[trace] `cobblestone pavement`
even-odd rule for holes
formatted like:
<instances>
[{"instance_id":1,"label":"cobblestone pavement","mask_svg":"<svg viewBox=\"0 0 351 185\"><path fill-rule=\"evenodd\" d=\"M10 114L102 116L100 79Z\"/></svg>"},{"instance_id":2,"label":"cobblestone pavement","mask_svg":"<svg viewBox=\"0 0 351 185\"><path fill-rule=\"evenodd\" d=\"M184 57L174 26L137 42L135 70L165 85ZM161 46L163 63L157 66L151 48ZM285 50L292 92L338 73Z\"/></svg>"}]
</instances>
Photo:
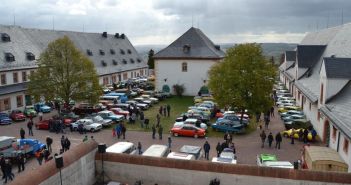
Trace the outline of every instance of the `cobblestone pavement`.
<instances>
[{"instance_id":1,"label":"cobblestone pavement","mask_svg":"<svg viewBox=\"0 0 351 185\"><path fill-rule=\"evenodd\" d=\"M249 164L256 165L256 155L262 153L269 153L277 155L278 159L281 160L293 162L299 159L303 145L303 143L299 141L295 141L295 145L291 145L289 139L283 138L280 151L274 148L268 148L268 144L263 148L261 148L261 141L259 135L261 130L257 129L256 131L246 135L234 135L233 140L235 144L237 153L237 159L239 164ZM163 140L156 139L152 139L151 132L143 132L129 131L127 130L125 141L130 141L136 144L140 140L143 151L153 144L167 144L167 138L169 134L163 134ZM33 129L34 135L28 138L36 138L44 142L47 135L48 136L52 137L54 141L52 146L53 150L53 153L58 153L60 148L60 139L62 134L51 133L46 130L37 130ZM178 151L183 144L192 145L203 146L206 138L197 138L199 139L184 137L172 137L172 151ZM112 129L105 129L95 133L87 133L88 137L93 136L97 142L105 143L109 146L119 141L123 141L112 137ZM26 126L26 122L17 122L7 126L0 126L0 135L3 135L19 137L19 131L22 126L25 129L27 137L28 130ZM266 132L267 136L271 131L274 135L279 131L284 130L284 125L280 119L279 115L276 110L275 117L271 118L271 122L269 128ZM70 132L68 128L65 135L71 140L71 148L73 148L80 143L81 143L84 136L76 132ZM223 138L212 138L207 138L209 142L211 147L210 154L210 158L216 156L216 144L223 141ZM35 158L32 158L27 160L25 173L38 167L38 163ZM44 119L51 117L55 112L47 114L44 114ZM16 164L13 168L13 172L17 175L17 167ZM38 121L38 117L34 118L34 122ZM199 160L204 160L203 158Z\"/></svg>"}]
</instances>

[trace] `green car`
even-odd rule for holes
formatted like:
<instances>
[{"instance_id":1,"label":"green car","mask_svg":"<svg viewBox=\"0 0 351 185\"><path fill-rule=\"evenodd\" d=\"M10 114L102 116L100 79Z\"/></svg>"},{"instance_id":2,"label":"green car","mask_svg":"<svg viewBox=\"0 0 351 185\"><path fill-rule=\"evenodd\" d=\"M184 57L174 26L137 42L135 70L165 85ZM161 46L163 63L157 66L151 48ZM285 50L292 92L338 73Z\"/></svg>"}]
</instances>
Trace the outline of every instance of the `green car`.
<instances>
[{"instance_id":1,"label":"green car","mask_svg":"<svg viewBox=\"0 0 351 185\"><path fill-rule=\"evenodd\" d=\"M37 116L37 112L35 111L34 106L25 106L24 111L23 111L25 116L29 117L27 116L31 115L34 117Z\"/></svg>"},{"instance_id":2,"label":"green car","mask_svg":"<svg viewBox=\"0 0 351 185\"><path fill-rule=\"evenodd\" d=\"M270 154L259 154L261 155L257 155L257 165L260 166L264 166L265 163L269 161L277 161L277 159L276 155Z\"/></svg>"}]
</instances>

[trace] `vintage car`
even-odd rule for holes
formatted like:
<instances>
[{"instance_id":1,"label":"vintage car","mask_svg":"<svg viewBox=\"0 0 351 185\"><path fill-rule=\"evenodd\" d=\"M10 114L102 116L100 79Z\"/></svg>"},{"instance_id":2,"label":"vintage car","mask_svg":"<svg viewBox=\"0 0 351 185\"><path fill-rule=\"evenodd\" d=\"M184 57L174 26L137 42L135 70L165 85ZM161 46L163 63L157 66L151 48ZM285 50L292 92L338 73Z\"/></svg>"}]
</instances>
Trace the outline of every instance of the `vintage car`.
<instances>
[{"instance_id":1,"label":"vintage car","mask_svg":"<svg viewBox=\"0 0 351 185\"><path fill-rule=\"evenodd\" d=\"M51 107L47 106L45 103L41 102L40 103L36 103L34 106L35 110L38 112L48 113L51 112Z\"/></svg>"},{"instance_id":2,"label":"vintage car","mask_svg":"<svg viewBox=\"0 0 351 185\"><path fill-rule=\"evenodd\" d=\"M8 125L12 123L12 121L9 116L5 113L0 113L0 125Z\"/></svg>"},{"instance_id":3,"label":"vintage car","mask_svg":"<svg viewBox=\"0 0 351 185\"><path fill-rule=\"evenodd\" d=\"M26 118L24 114L21 110L12 110L9 116L13 121L22 121L26 119Z\"/></svg>"},{"instance_id":4,"label":"vintage car","mask_svg":"<svg viewBox=\"0 0 351 185\"><path fill-rule=\"evenodd\" d=\"M190 124L196 126L198 124L201 126L199 127L205 130L207 130L207 126L206 124L201 122L202 121L197 119L191 118L189 118L187 119L183 122L184 121L180 122L175 122L173 127L179 127L185 124ZM197 123L198 122L200 123Z\"/></svg>"},{"instance_id":5,"label":"vintage car","mask_svg":"<svg viewBox=\"0 0 351 185\"><path fill-rule=\"evenodd\" d=\"M98 112L104 110L105 107L100 105L95 105L95 106L90 104L84 103L79 104L78 106L74 107L72 111L77 115L81 115L97 113Z\"/></svg>"},{"instance_id":6,"label":"vintage car","mask_svg":"<svg viewBox=\"0 0 351 185\"><path fill-rule=\"evenodd\" d=\"M145 98L137 97L139 98L134 98L133 100L139 103L146 104L149 106L147 107L151 107L153 104L151 100L143 99Z\"/></svg>"},{"instance_id":7,"label":"vintage car","mask_svg":"<svg viewBox=\"0 0 351 185\"><path fill-rule=\"evenodd\" d=\"M37 112L35 111L34 106L25 106L24 111L24 115L28 117L29 115L30 117L30 115L34 117L37 116Z\"/></svg>"},{"instance_id":8,"label":"vintage car","mask_svg":"<svg viewBox=\"0 0 351 185\"><path fill-rule=\"evenodd\" d=\"M153 96L146 94L142 94L144 95L139 96L145 100L149 100L154 104L158 103L159 101L159 99L157 98L151 97Z\"/></svg>"},{"instance_id":9,"label":"vintage car","mask_svg":"<svg viewBox=\"0 0 351 185\"><path fill-rule=\"evenodd\" d=\"M34 125L36 129L41 130L49 130L49 121L51 120L41 120L43 121L36 122ZM63 121L65 122L63 122L65 126L66 127L70 127L73 122L71 119L67 118L66 117ZM53 120L53 122L57 121L58 120Z\"/></svg>"},{"instance_id":10,"label":"vintage car","mask_svg":"<svg viewBox=\"0 0 351 185\"><path fill-rule=\"evenodd\" d=\"M84 130L92 132L98 131L102 129L102 124L98 123L95 123L91 120L93 119L79 119L78 121L71 124L72 125L72 129L74 130L78 130L79 123L80 124L82 124L84 129Z\"/></svg>"},{"instance_id":11,"label":"vintage car","mask_svg":"<svg viewBox=\"0 0 351 185\"><path fill-rule=\"evenodd\" d=\"M286 112L284 112L280 114L282 120L285 116L286 117L293 115L304 115L304 112L302 111L294 110L290 110Z\"/></svg>"},{"instance_id":12,"label":"vintage car","mask_svg":"<svg viewBox=\"0 0 351 185\"><path fill-rule=\"evenodd\" d=\"M261 155L257 155L257 165L260 166L270 167L281 168L293 169L295 167L288 161L278 161L276 156L272 154L259 154Z\"/></svg>"},{"instance_id":13,"label":"vintage car","mask_svg":"<svg viewBox=\"0 0 351 185\"><path fill-rule=\"evenodd\" d=\"M268 161L277 161L277 159L276 155L270 154L261 154L257 155L256 161L258 166L264 166L264 162L265 163Z\"/></svg>"},{"instance_id":14,"label":"vintage car","mask_svg":"<svg viewBox=\"0 0 351 185\"><path fill-rule=\"evenodd\" d=\"M147 110L149 107L149 105L144 103L140 103L136 101L130 100L125 103L131 105L135 106L133 105L138 106L136 107L142 110Z\"/></svg>"},{"instance_id":15,"label":"vintage car","mask_svg":"<svg viewBox=\"0 0 351 185\"><path fill-rule=\"evenodd\" d=\"M203 101L201 96L195 96L194 99L194 104L198 104L203 102L201 101Z\"/></svg>"},{"instance_id":16,"label":"vintage car","mask_svg":"<svg viewBox=\"0 0 351 185\"><path fill-rule=\"evenodd\" d=\"M113 122L112 119L105 119L100 116L100 115L97 115L93 116L84 118L87 119L93 119L91 120L95 123L99 123L103 125L102 126L106 127L111 126Z\"/></svg>"},{"instance_id":17,"label":"vintage car","mask_svg":"<svg viewBox=\"0 0 351 185\"><path fill-rule=\"evenodd\" d=\"M244 131L245 127L245 125L244 124L240 124L240 121L235 121L223 119L221 120L219 120L211 125L212 129L218 131L223 132L236 133L240 133Z\"/></svg>"},{"instance_id":18,"label":"vintage car","mask_svg":"<svg viewBox=\"0 0 351 185\"><path fill-rule=\"evenodd\" d=\"M110 111L111 111L117 115L122 115L126 118L125 119L129 118L129 113L130 115L129 111L125 110L124 110L121 108L111 108Z\"/></svg>"},{"instance_id":19,"label":"vintage car","mask_svg":"<svg viewBox=\"0 0 351 185\"><path fill-rule=\"evenodd\" d=\"M286 107L282 107L278 108L278 112L281 113L286 112L290 110L295 110L300 111L301 109L301 107L295 106L284 106Z\"/></svg>"},{"instance_id":20,"label":"vintage car","mask_svg":"<svg viewBox=\"0 0 351 185\"><path fill-rule=\"evenodd\" d=\"M180 117L176 118L176 122L182 122L184 117L187 119L190 118L201 120L201 122L208 124L209 124L210 117L205 115L201 115L203 114L200 112L197 113L194 111L190 113L189 114L189 110L187 113L182 113Z\"/></svg>"},{"instance_id":21,"label":"vintage car","mask_svg":"<svg viewBox=\"0 0 351 185\"><path fill-rule=\"evenodd\" d=\"M179 152L182 153L186 154L190 154L196 157L195 158L195 159L199 159L202 155L203 154L202 151L202 147L198 146L186 145L184 145L180 148Z\"/></svg>"},{"instance_id":22,"label":"vintage car","mask_svg":"<svg viewBox=\"0 0 351 185\"><path fill-rule=\"evenodd\" d=\"M104 110L106 111L101 111L96 114L100 116L104 119L109 119L115 122L119 122L124 120L125 119L124 115L117 115L112 112L112 111Z\"/></svg>"},{"instance_id":23,"label":"vintage car","mask_svg":"<svg viewBox=\"0 0 351 185\"><path fill-rule=\"evenodd\" d=\"M235 155L233 151L233 149L229 148L224 148L219 157L214 157L212 158L212 162L222 163L231 164L237 164L237 160Z\"/></svg>"},{"instance_id":24,"label":"vintage car","mask_svg":"<svg viewBox=\"0 0 351 185\"><path fill-rule=\"evenodd\" d=\"M203 129L202 129L190 124L182 124L184 125L173 127L170 131L170 133L174 136L187 136L196 138L200 137L204 137L206 135L206 131Z\"/></svg>"},{"instance_id":25,"label":"vintage car","mask_svg":"<svg viewBox=\"0 0 351 185\"><path fill-rule=\"evenodd\" d=\"M69 111L65 112L67 111L61 111L60 113L60 117L64 118L65 119L71 119L72 121L73 122L74 122L79 119L79 116L77 115L73 112L67 112Z\"/></svg>"},{"instance_id":26,"label":"vintage car","mask_svg":"<svg viewBox=\"0 0 351 185\"><path fill-rule=\"evenodd\" d=\"M281 133L284 137L288 137L290 138L292 134L293 130L292 132L292 129L288 129L290 130L286 130ZM294 138L297 139L299 138L299 133L301 129L303 133L304 129L302 128L298 129L294 129ZM313 133L309 132L307 138L309 141L312 141L312 134Z\"/></svg>"},{"instance_id":27,"label":"vintage car","mask_svg":"<svg viewBox=\"0 0 351 185\"><path fill-rule=\"evenodd\" d=\"M236 121L240 122L240 117L239 117L235 114L225 114L223 117L219 118L218 118L216 122L217 122L224 119L227 120ZM244 125L248 125L249 121L247 119L243 119L242 122Z\"/></svg>"}]
</instances>

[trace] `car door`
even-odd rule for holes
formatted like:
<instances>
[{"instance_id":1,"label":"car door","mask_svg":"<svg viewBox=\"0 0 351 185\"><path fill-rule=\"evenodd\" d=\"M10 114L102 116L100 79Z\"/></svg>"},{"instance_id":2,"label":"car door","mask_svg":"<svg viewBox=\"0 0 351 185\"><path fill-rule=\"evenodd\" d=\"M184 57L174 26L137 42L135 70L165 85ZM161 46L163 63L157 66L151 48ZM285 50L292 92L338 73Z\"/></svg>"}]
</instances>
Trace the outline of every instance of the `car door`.
<instances>
[{"instance_id":1,"label":"car door","mask_svg":"<svg viewBox=\"0 0 351 185\"><path fill-rule=\"evenodd\" d=\"M191 128L192 127L187 126L183 126L181 130L181 135L186 136L191 136L192 131Z\"/></svg>"}]
</instances>

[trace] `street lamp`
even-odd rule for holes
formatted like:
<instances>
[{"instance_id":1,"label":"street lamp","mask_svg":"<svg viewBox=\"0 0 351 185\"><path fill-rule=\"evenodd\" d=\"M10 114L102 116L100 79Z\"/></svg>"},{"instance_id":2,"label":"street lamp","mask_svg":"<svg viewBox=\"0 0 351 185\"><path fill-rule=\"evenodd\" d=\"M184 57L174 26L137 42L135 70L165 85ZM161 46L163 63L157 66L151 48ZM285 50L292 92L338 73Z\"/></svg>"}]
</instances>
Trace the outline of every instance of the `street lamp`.
<instances>
[{"instance_id":1,"label":"street lamp","mask_svg":"<svg viewBox=\"0 0 351 185\"><path fill-rule=\"evenodd\" d=\"M105 184L104 181L104 175L105 177L104 168L104 160L103 156L104 158L104 153L106 153L106 145L105 143L102 143L98 144L98 151L101 155L101 162L102 170L101 174L102 178L102 183L103 185Z\"/></svg>"},{"instance_id":2,"label":"street lamp","mask_svg":"<svg viewBox=\"0 0 351 185\"><path fill-rule=\"evenodd\" d=\"M63 157L62 155L58 155L57 153L54 155L55 159L56 168L58 168L60 173L60 179L61 185L62 185L62 178L61 169L64 165L63 161Z\"/></svg>"}]
</instances>

